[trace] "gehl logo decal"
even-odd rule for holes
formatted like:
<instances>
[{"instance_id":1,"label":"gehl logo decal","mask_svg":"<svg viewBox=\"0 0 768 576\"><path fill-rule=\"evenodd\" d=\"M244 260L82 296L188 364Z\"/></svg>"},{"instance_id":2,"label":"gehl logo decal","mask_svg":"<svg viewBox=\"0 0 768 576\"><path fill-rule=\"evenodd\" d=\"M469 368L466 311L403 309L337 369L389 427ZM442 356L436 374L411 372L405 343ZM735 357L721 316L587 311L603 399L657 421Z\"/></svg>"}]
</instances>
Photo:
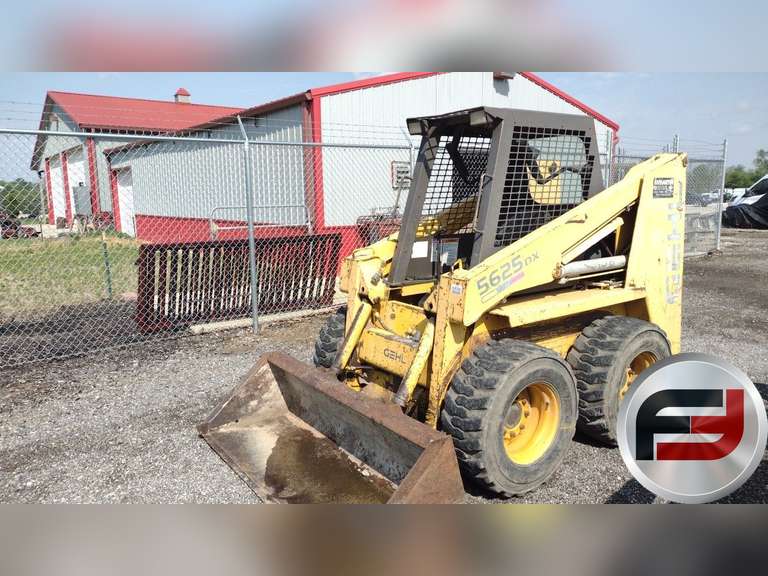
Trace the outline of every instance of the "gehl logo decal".
<instances>
[{"instance_id":1,"label":"gehl logo decal","mask_svg":"<svg viewBox=\"0 0 768 576\"><path fill-rule=\"evenodd\" d=\"M389 348L385 348L383 351L384 356L390 359L398 362L405 365L405 360L403 354Z\"/></svg>"},{"instance_id":2,"label":"gehl logo decal","mask_svg":"<svg viewBox=\"0 0 768 576\"><path fill-rule=\"evenodd\" d=\"M639 408L636 419L636 440L635 459L640 460L718 460L730 454L741 442L744 429L744 389L669 389L657 392L649 396ZM658 415L665 408L722 408L725 404L725 416ZM720 435L718 440L707 442L697 441L675 442L655 442L656 434L709 435Z\"/></svg>"}]
</instances>

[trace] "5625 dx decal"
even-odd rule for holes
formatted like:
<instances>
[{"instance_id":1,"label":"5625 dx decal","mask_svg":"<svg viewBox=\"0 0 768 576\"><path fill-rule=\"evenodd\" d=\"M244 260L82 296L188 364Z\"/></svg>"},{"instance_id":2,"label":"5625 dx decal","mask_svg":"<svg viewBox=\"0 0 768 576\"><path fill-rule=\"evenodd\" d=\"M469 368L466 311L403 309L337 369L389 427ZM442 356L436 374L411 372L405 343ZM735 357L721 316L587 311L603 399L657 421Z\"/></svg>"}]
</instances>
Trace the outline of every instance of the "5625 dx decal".
<instances>
[{"instance_id":1,"label":"5625 dx decal","mask_svg":"<svg viewBox=\"0 0 768 576\"><path fill-rule=\"evenodd\" d=\"M486 302L516 283L524 277L524 268L539 258L538 252L535 252L525 257L518 255L514 255L509 261L505 262L496 269L481 277L476 280L478 292L481 302Z\"/></svg>"}]
</instances>

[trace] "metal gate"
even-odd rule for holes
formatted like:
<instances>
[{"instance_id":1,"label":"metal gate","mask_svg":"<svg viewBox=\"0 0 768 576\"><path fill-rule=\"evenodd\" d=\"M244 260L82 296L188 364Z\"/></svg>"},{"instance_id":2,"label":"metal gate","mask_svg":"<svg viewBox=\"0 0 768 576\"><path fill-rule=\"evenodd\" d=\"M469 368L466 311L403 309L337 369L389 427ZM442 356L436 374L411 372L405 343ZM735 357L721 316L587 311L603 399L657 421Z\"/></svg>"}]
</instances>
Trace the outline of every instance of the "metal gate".
<instances>
[{"instance_id":1,"label":"metal gate","mask_svg":"<svg viewBox=\"0 0 768 576\"><path fill-rule=\"evenodd\" d=\"M248 263L249 247L247 240L231 240L164 244L145 244L140 246L137 264L139 273L136 318L138 329L144 333L182 328L194 323L226 320L247 317L251 315L251 282ZM341 245L341 234L319 234L258 239L255 243L257 290L258 308L273 313L329 306L332 302Z\"/></svg>"}]
</instances>

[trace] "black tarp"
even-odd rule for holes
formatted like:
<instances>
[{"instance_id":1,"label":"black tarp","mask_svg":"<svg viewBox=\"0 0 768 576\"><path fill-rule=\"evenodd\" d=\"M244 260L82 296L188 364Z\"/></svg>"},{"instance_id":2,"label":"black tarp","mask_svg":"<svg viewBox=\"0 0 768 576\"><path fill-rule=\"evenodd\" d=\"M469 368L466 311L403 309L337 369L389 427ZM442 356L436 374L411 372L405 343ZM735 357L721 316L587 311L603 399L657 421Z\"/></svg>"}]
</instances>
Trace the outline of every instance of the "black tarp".
<instances>
[{"instance_id":1,"label":"black tarp","mask_svg":"<svg viewBox=\"0 0 768 576\"><path fill-rule=\"evenodd\" d=\"M739 228L768 229L768 192L753 204L741 204L733 206L729 206L722 214L722 222L724 227Z\"/></svg>"}]
</instances>

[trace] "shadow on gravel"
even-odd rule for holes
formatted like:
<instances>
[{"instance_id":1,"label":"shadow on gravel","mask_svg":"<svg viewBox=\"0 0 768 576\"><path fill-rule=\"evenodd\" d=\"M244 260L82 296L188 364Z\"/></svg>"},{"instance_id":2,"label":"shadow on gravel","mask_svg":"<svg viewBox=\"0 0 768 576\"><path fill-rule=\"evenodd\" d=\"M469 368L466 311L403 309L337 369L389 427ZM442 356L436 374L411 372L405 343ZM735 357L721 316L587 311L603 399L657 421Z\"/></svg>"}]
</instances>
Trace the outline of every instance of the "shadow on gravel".
<instances>
[{"instance_id":1,"label":"shadow on gravel","mask_svg":"<svg viewBox=\"0 0 768 576\"><path fill-rule=\"evenodd\" d=\"M612 494L605 502L609 504L625 504L629 503L636 504L648 504L653 503L656 497L639 483L635 479L627 480L624 485Z\"/></svg>"},{"instance_id":2,"label":"shadow on gravel","mask_svg":"<svg viewBox=\"0 0 768 576\"><path fill-rule=\"evenodd\" d=\"M584 434L577 429L577 430L573 438L574 442L592 447L604 449L612 449L616 446L610 446L596 440Z\"/></svg>"},{"instance_id":3,"label":"shadow on gravel","mask_svg":"<svg viewBox=\"0 0 768 576\"><path fill-rule=\"evenodd\" d=\"M499 502L514 502L514 499L505 499L501 498L497 495L490 492L477 485L472 479L466 476L462 469L461 474L464 489L467 495L491 501L498 499Z\"/></svg>"},{"instance_id":4,"label":"shadow on gravel","mask_svg":"<svg viewBox=\"0 0 768 576\"><path fill-rule=\"evenodd\" d=\"M765 457L755 472L745 484L733 493L717 501L719 503L763 504L768 503L768 461ZM653 503L656 497L635 480L631 479L609 497L604 503Z\"/></svg>"}]
</instances>

